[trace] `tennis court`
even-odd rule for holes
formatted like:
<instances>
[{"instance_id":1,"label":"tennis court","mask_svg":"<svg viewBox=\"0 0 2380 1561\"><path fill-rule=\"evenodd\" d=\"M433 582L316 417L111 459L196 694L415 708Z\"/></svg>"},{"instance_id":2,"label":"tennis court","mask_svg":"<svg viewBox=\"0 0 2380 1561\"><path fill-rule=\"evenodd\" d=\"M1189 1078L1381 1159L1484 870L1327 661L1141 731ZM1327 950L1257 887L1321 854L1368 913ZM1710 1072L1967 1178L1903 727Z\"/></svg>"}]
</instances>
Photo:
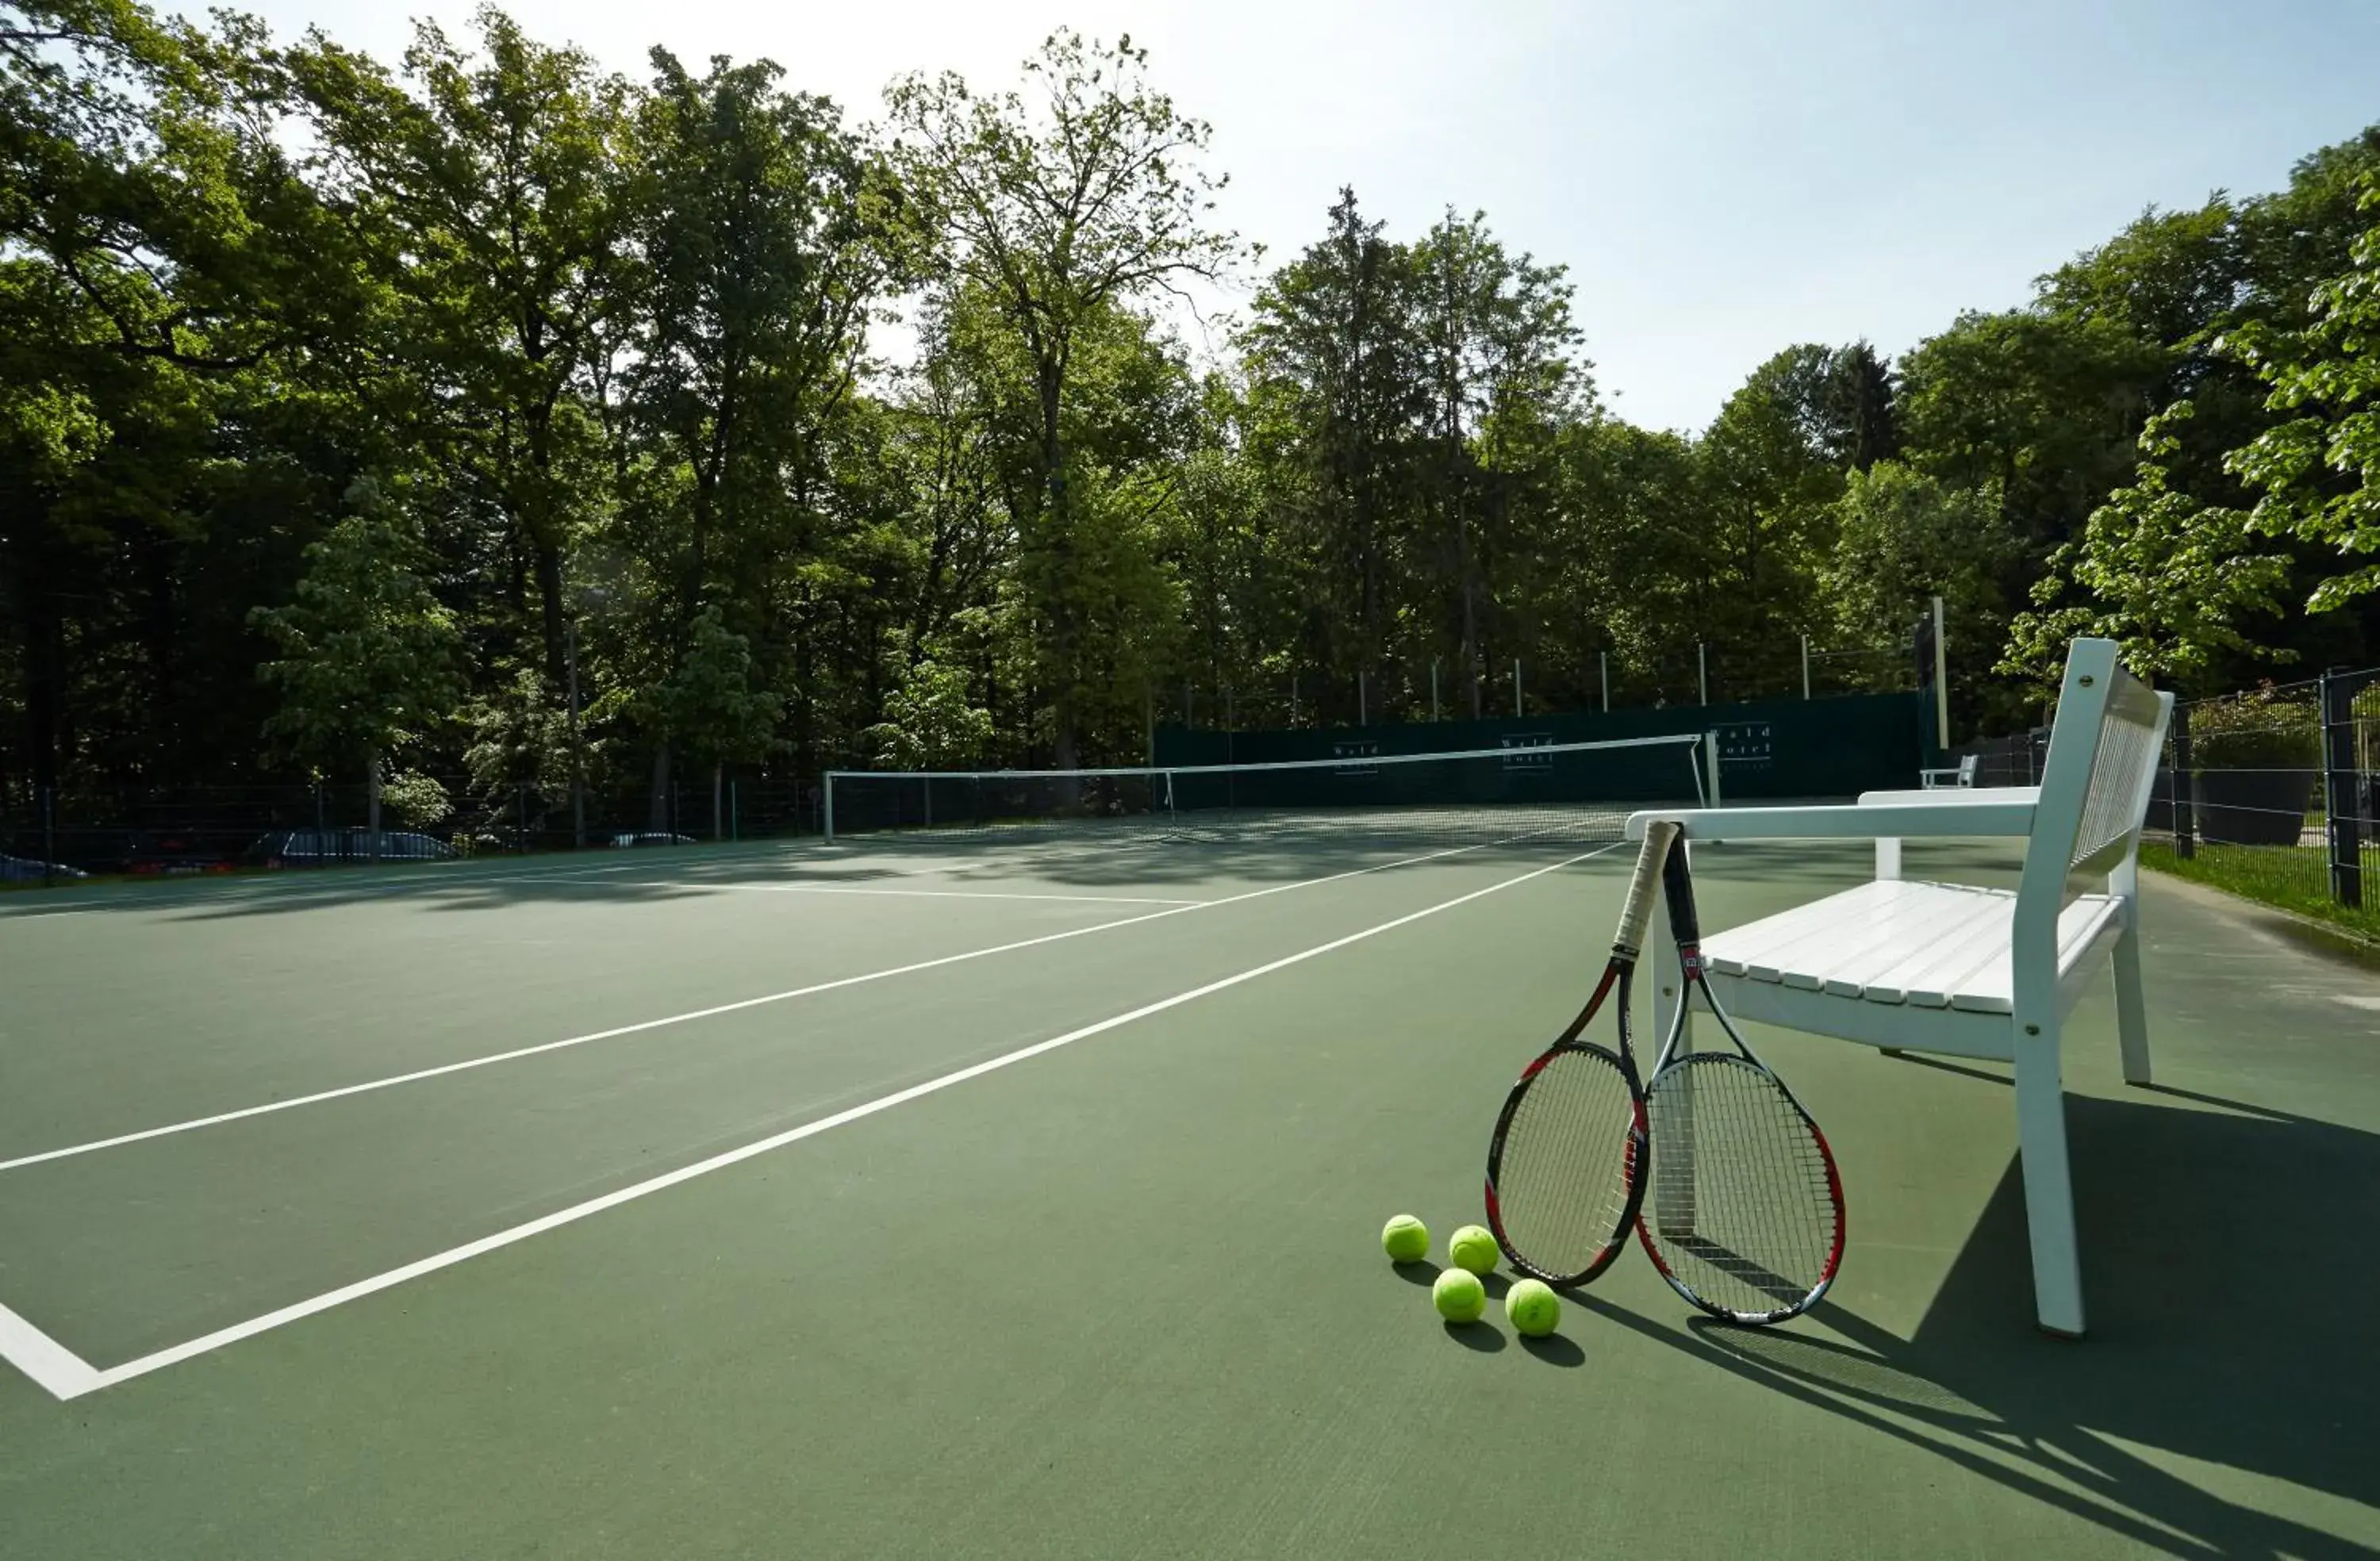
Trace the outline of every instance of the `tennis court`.
<instances>
[{"instance_id":1,"label":"tennis court","mask_svg":"<svg viewBox=\"0 0 2380 1561\"><path fill-rule=\"evenodd\" d=\"M2148 940L2161 1087L2123 1089L2104 992L2076 1015L2068 1083L2095 1333L2069 1346L2033 1332L2005 1071L1758 1032L1835 1141L1852 1221L1842 1280L1812 1315L1770 1333L1704 1325L1634 1257L1570 1304L1553 1338L1445 1326L1376 1244L1382 1219L1409 1209L1442 1233L1477 1216L1484 1134L1514 1071L1572 1013L1604 950L1629 857L1595 829L963 831L29 896L0 902L0 1551L12 1555L1439 1556L1464 1551L1659 1555L2362 1555L2380 1543L2380 1486L2364 1434L2380 1398L2361 1310L2380 1267L2362 1240L2380 1168L2380 1008L2368 975L2297 950L2204 892L2152 881ZM1767 914L1863 876L1855 851L1731 845L1697 859L1707 924ZM2003 882L2012 856L1937 846L1925 871Z\"/></svg>"}]
</instances>

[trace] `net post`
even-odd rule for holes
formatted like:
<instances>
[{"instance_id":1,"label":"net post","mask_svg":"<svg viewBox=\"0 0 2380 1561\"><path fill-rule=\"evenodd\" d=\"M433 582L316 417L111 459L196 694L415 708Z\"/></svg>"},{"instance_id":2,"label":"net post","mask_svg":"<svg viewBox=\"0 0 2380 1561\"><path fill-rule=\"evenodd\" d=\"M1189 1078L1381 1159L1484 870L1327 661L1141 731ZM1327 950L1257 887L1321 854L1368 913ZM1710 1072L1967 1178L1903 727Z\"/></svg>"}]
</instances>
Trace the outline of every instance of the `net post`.
<instances>
[{"instance_id":1,"label":"net post","mask_svg":"<svg viewBox=\"0 0 2380 1561\"><path fill-rule=\"evenodd\" d=\"M822 788L823 792L822 802L821 837L824 843L832 844L834 838L834 785L836 772L830 770L823 773Z\"/></svg>"},{"instance_id":2,"label":"net post","mask_svg":"<svg viewBox=\"0 0 2380 1561\"><path fill-rule=\"evenodd\" d=\"M1705 732L1702 745L1706 771L1706 790L1709 806L1716 808L1724 805L1720 780L1719 733L1715 730Z\"/></svg>"}]
</instances>

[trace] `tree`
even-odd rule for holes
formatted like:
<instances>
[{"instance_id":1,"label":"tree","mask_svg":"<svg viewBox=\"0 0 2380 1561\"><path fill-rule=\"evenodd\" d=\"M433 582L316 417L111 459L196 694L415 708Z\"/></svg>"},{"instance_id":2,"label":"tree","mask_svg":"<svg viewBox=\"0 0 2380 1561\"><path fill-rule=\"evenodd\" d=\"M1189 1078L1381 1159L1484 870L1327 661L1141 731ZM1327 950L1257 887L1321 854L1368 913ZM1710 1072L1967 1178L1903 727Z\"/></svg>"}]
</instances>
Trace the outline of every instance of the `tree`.
<instances>
[{"instance_id":1,"label":"tree","mask_svg":"<svg viewBox=\"0 0 2380 1561\"><path fill-rule=\"evenodd\" d=\"M1250 453L1289 547L1299 553L1299 659L1352 687L1359 670L1377 670L1390 645L1392 623L1409 597L1408 575L1418 538L1415 469L1428 393L1415 314L1419 272L1411 250L1383 238L1381 224L1363 221L1353 188L1342 188L1325 236L1267 279L1255 298L1254 318L1242 341L1249 383Z\"/></svg>"},{"instance_id":2,"label":"tree","mask_svg":"<svg viewBox=\"0 0 2380 1561\"><path fill-rule=\"evenodd\" d=\"M1522 648L1517 630L1499 610L1527 549L1517 544L1536 517L1532 497L1552 472L1552 434L1592 399L1591 382L1572 355L1582 335L1572 321L1566 268L1511 255L1487 230L1484 212L1461 220L1451 212L1416 247L1415 323L1427 387L1425 462L1418 477L1438 513L1438 571L1442 586L1439 635L1451 641L1468 686L1473 717L1482 714L1482 666L1501 664L1486 641L1498 629L1512 649Z\"/></svg>"},{"instance_id":3,"label":"tree","mask_svg":"<svg viewBox=\"0 0 2380 1561\"><path fill-rule=\"evenodd\" d=\"M436 600L423 577L424 549L400 499L367 478L348 491L353 512L305 551L310 566L291 603L255 609L252 621L274 644L280 655L258 667L260 676L281 690L281 708L266 724L265 733L319 769L359 768L367 775L371 853L378 859L382 766L408 744L426 736L449 714L460 692L454 664L459 646L452 615Z\"/></svg>"},{"instance_id":4,"label":"tree","mask_svg":"<svg viewBox=\"0 0 2380 1561\"><path fill-rule=\"evenodd\" d=\"M1024 67L1040 91L1033 104L1016 91L979 98L954 74L903 77L886 91L894 139L887 153L911 199L946 288L976 289L1022 346L1030 365L1038 418L1033 508L1017 517L1025 531L1023 567L1038 625L1040 671L1052 706L1057 764L1074 765L1080 737L1082 688L1093 670L1080 610L1078 509L1070 493L1064 419L1078 334L1094 316L1154 291L1175 293L1191 278L1216 279L1236 252L1236 240L1205 227L1221 183L1197 167L1210 131L1147 85L1146 53L1121 37L1111 49L1062 30Z\"/></svg>"},{"instance_id":5,"label":"tree","mask_svg":"<svg viewBox=\"0 0 2380 1561\"><path fill-rule=\"evenodd\" d=\"M725 626L720 609L710 605L699 611L690 624L685 651L671 675L653 695L657 722L667 743L682 744L694 756L710 759L712 772L714 838L721 832L720 789L726 761L757 757L768 745L779 715L780 701L771 691L752 686L753 667L748 643ZM659 787L653 798L650 828L659 832L669 829L666 790Z\"/></svg>"},{"instance_id":6,"label":"tree","mask_svg":"<svg viewBox=\"0 0 2380 1561\"><path fill-rule=\"evenodd\" d=\"M1852 472L1835 509L1835 544L1817 578L1840 644L1890 655L1890 664L1902 669L1912 628L1937 596L1943 599L1952 705L1961 729L2016 714L1992 678L2009 617L1999 582L2013 549L2000 518L1998 495L1988 488L1961 490L1893 461ZM1897 672L1870 680L1880 689L1902 686Z\"/></svg>"},{"instance_id":7,"label":"tree","mask_svg":"<svg viewBox=\"0 0 2380 1561\"><path fill-rule=\"evenodd\" d=\"M417 97L377 64L314 34L288 57L291 82L311 111L321 143L317 176L359 223L381 230L379 260L398 321L386 343L416 376L414 442L446 455L457 507L492 506L530 566L546 687L562 688L565 676L565 555L600 485L600 430L588 403L590 373L618 302L622 215L619 170L626 87L576 49L541 46L491 4L474 14L481 55L460 50L435 23L419 22L403 63Z\"/></svg>"},{"instance_id":8,"label":"tree","mask_svg":"<svg viewBox=\"0 0 2380 1561\"><path fill-rule=\"evenodd\" d=\"M991 715L970 701L965 670L927 658L913 664L885 703L885 720L868 730L877 763L884 768L901 770L964 769L977 763L994 734Z\"/></svg>"},{"instance_id":9,"label":"tree","mask_svg":"<svg viewBox=\"0 0 2380 1561\"><path fill-rule=\"evenodd\" d=\"M1864 472L1880 461L1897 458L1901 451L1896 382L1888 368L1868 341L1861 340L1830 354L1821 398L1826 446L1838 465Z\"/></svg>"},{"instance_id":10,"label":"tree","mask_svg":"<svg viewBox=\"0 0 2380 1561\"><path fill-rule=\"evenodd\" d=\"M2141 436L2135 483L2116 491L2090 518L2082 536L2056 551L2032 595L2038 611L2020 614L2011 625L2009 649L1999 670L2028 676L2044 693L2057 686L2070 640L2081 634L2118 639L2129 666L2143 677L2187 678L2205 671L2216 651L2255 648L2239 627L2241 617L2274 611L2277 589L2287 576L2287 560L2255 551L2247 514L2234 508L2206 505L2169 486L2165 464L2180 445L2173 429L2192 416L2192 404L2182 400L2150 420ZM2069 580L2088 600L2071 602Z\"/></svg>"},{"instance_id":11,"label":"tree","mask_svg":"<svg viewBox=\"0 0 2380 1561\"><path fill-rule=\"evenodd\" d=\"M2368 224L2352 243L2349 269L2314 288L2315 319L2294 332L2251 321L2225 344L2270 387L2265 408L2284 419L2230 455L2227 468L2261 490L2249 522L2262 535L2293 537L2350 560L2380 551L2380 170L2364 174L2358 203ZM2348 566L2320 580L2306 605L2309 611L2321 612L2380 591L2380 562Z\"/></svg>"}]
</instances>

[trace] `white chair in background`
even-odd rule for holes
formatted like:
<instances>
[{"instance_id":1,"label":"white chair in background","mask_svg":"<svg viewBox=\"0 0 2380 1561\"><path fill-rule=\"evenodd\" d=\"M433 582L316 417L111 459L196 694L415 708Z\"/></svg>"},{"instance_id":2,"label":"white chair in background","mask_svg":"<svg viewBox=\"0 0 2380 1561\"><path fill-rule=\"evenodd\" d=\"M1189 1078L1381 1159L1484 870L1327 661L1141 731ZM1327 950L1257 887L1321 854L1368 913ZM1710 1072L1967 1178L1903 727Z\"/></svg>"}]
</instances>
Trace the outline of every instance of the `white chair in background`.
<instances>
[{"instance_id":1,"label":"white chair in background","mask_svg":"<svg viewBox=\"0 0 2380 1561\"><path fill-rule=\"evenodd\" d=\"M1955 767L1925 768L1920 771L1922 788L1927 790L1973 787L1980 756L1971 754L1962 756Z\"/></svg>"}]
</instances>

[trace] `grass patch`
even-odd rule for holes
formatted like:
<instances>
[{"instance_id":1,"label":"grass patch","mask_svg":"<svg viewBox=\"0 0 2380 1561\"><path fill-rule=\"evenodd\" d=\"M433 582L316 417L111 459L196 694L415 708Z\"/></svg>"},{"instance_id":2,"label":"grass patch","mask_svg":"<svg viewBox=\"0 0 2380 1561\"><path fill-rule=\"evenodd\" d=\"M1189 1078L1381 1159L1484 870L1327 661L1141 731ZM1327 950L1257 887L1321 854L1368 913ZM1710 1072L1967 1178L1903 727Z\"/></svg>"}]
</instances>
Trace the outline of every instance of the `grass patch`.
<instances>
[{"instance_id":1,"label":"grass patch","mask_svg":"<svg viewBox=\"0 0 2380 1561\"><path fill-rule=\"evenodd\" d=\"M2326 849L2316 846L2249 846L2199 842L2191 859L2178 859L2169 841L2143 841L2140 853L2142 865L2345 929L2368 939L2380 940L2380 850L2364 851L2364 907L2342 907L2332 898Z\"/></svg>"}]
</instances>

